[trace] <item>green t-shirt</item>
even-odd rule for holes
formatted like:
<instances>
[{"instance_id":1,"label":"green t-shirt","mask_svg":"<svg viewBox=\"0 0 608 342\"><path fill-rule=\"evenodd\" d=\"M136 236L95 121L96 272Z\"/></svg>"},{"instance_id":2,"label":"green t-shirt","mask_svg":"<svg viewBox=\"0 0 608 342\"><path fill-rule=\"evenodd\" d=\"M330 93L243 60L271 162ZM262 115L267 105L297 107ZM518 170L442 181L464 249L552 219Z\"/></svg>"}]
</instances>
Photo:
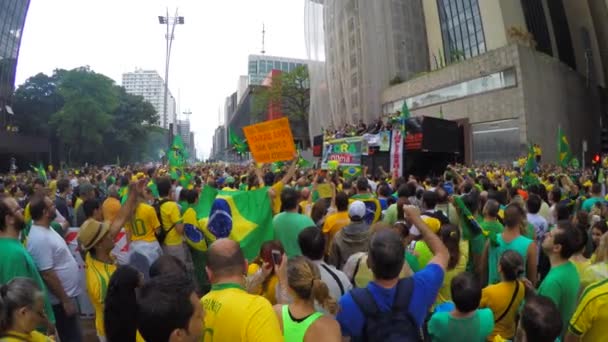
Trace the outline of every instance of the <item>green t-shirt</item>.
<instances>
[{"instance_id":1,"label":"green t-shirt","mask_svg":"<svg viewBox=\"0 0 608 342\"><path fill-rule=\"evenodd\" d=\"M383 222L388 224L392 226L397 220L398 213L397 208L397 204L391 204L386 210L384 214Z\"/></svg>"},{"instance_id":2,"label":"green t-shirt","mask_svg":"<svg viewBox=\"0 0 608 342\"><path fill-rule=\"evenodd\" d=\"M475 314L465 318L456 318L452 316L450 312L436 312L431 318L428 324L428 332L434 342L448 342L457 341L484 342L494 329L494 317L490 308L476 310Z\"/></svg>"},{"instance_id":3,"label":"green t-shirt","mask_svg":"<svg viewBox=\"0 0 608 342\"><path fill-rule=\"evenodd\" d=\"M309 216L296 213L283 212L274 217L273 224L276 239L280 241L284 248L288 258L302 255L298 241L298 236L300 232L306 228L315 226L315 224Z\"/></svg>"},{"instance_id":4,"label":"green t-shirt","mask_svg":"<svg viewBox=\"0 0 608 342\"><path fill-rule=\"evenodd\" d=\"M351 195L351 199L356 200L362 200L367 199L374 198L374 195L370 193L366 193L364 194L356 194L352 196Z\"/></svg>"},{"instance_id":5,"label":"green t-shirt","mask_svg":"<svg viewBox=\"0 0 608 342\"><path fill-rule=\"evenodd\" d=\"M5 284L15 277L25 277L34 280L39 288L45 293L45 313L51 322L55 323L55 318L49 298L47 288L41 277L33 260L19 240L10 238L0 238L0 284Z\"/></svg>"},{"instance_id":6,"label":"green t-shirt","mask_svg":"<svg viewBox=\"0 0 608 342\"><path fill-rule=\"evenodd\" d=\"M405 260L408 264L411 269L414 273L419 271L420 269L419 261L418 260L416 256L406 251L405 254Z\"/></svg>"},{"instance_id":7,"label":"green t-shirt","mask_svg":"<svg viewBox=\"0 0 608 342\"><path fill-rule=\"evenodd\" d=\"M500 276L497 270L501 255L508 250L513 250L519 254L523 260L524 270L526 270L527 260L527 252L530 245L533 241L525 236L519 236L510 242L508 243L504 241L501 233L497 237L497 246L490 245L488 253L488 286L500 282Z\"/></svg>"},{"instance_id":8,"label":"green t-shirt","mask_svg":"<svg viewBox=\"0 0 608 342\"><path fill-rule=\"evenodd\" d=\"M599 197L593 197L585 200L584 201L582 204L582 210L587 211L585 212L590 212L594 205L598 202L604 201L603 200L603 199Z\"/></svg>"},{"instance_id":9,"label":"green t-shirt","mask_svg":"<svg viewBox=\"0 0 608 342\"><path fill-rule=\"evenodd\" d=\"M566 331L570 319L576 308L578 295L580 287L580 282L579 275L575 266L572 262L568 261L566 263L552 268L542 282L538 290L538 294L548 297L555 303L562 317L563 325L562 336Z\"/></svg>"}]
</instances>

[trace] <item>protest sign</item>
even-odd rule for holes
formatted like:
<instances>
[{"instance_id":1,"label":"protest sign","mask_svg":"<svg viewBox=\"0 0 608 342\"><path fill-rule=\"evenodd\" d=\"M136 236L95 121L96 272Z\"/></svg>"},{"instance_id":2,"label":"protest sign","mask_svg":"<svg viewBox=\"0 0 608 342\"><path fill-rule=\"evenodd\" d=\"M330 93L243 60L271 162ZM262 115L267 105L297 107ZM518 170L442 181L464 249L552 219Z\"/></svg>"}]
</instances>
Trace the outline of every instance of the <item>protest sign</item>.
<instances>
[{"instance_id":1,"label":"protest sign","mask_svg":"<svg viewBox=\"0 0 608 342\"><path fill-rule=\"evenodd\" d=\"M293 137L287 117L279 119L268 121L253 125L244 127L243 130L251 152L255 161L259 163L270 163L280 161L292 160L296 152Z\"/></svg>"},{"instance_id":2,"label":"protest sign","mask_svg":"<svg viewBox=\"0 0 608 342\"><path fill-rule=\"evenodd\" d=\"M322 167L327 168L332 161L337 161L342 166L361 166L362 144L363 139L359 137L339 139L326 142L324 148L323 152Z\"/></svg>"}]
</instances>

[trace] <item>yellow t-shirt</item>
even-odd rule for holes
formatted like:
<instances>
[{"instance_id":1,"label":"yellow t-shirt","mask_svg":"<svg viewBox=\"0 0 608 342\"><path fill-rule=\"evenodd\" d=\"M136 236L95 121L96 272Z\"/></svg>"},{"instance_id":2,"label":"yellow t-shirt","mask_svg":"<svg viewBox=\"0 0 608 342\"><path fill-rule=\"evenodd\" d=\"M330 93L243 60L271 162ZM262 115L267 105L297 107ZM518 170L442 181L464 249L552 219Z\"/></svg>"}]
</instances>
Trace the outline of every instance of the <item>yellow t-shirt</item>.
<instances>
[{"instance_id":1,"label":"yellow t-shirt","mask_svg":"<svg viewBox=\"0 0 608 342\"><path fill-rule=\"evenodd\" d=\"M49 191L49 195L54 199L55 194L56 196L57 186L57 180L51 180L48 185Z\"/></svg>"},{"instance_id":2,"label":"yellow t-shirt","mask_svg":"<svg viewBox=\"0 0 608 342\"><path fill-rule=\"evenodd\" d=\"M30 208L30 204L28 203L25 208L24 211L24 220L25 222L29 222L31 219Z\"/></svg>"},{"instance_id":3,"label":"yellow t-shirt","mask_svg":"<svg viewBox=\"0 0 608 342\"><path fill-rule=\"evenodd\" d=\"M281 198L280 200L282 190L284 189L284 184L281 180L271 187L274 191L275 193L275 197L273 201L273 215L275 215L281 212Z\"/></svg>"},{"instance_id":4,"label":"yellow t-shirt","mask_svg":"<svg viewBox=\"0 0 608 342\"><path fill-rule=\"evenodd\" d=\"M276 289L278 282L278 278L275 274L271 274L267 280L263 283L255 294L263 296L265 298L273 305L277 304L276 295ZM248 268L248 275L250 276L256 273L260 269L260 265L255 263L251 263Z\"/></svg>"},{"instance_id":5,"label":"yellow t-shirt","mask_svg":"<svg viewBox=\"0 0 608 342\"><path fill-rule=\"evenodd\" d=\"M83 200L79 197L77 197L75 203L74 207L74 211L75 213L82 204L83 204Z\"/></svg>"},{"instance_id":6,"label":"yellow t-shirt","mask_svg":"<svg viewBox=\"0 0 608 342\"><path fill-rule=\"evenodd\" d=\"M165 239L164 244L168 246L172 246L179 245L183 243L183 239L182 235L177 232L174 226L183 222L178 205L174 201L170 201L163 204L160 209L163 229L168 230L173 226L174 228L169 231Z\"/></svg>"},{"instance_id":7,"label":"yellow t-shirt","mask_svg":"<svg viewBox=\"0 0 608 342\"><path fill-rule=\"evenodd\" d=\"M278 319L270 303L263 297L247 293L240 285L228 283L213 285L211 291L202 298L201 302L205 310L204 327L204 341L210 342L229 341L270 342L282 342L283 338Z\"/></svg>"},{"instance_id":8,"label":"yellow t-shirt","mask_svg":"<svg viewBox=\"0 0 608 342\"><path fill-rule=\"evenodd\" d=\"M322 228L323 233L328 235L327 241L330 245L333 241L334 237L339 231L350 223L350 218L347 211L338 212L331 214L327 216ZM331 246L328 245L327 251L329 251Z\"/></svg>"},{"instance_id":9,"label":"yellow t-shirt","mask_svg":"<svg viewBox=\"0 0 608 342\"><path fill-rule=\"evenodd\" d=\"M24 342L22 341L31 342L50 342L54 340L39 332L35 330L27 334L14 331L9 331L4 334L0 335L0 342Z\"/></svg>"},{"instance_id":10,"label":"yellow t-shirt","mask_svg":"<svg viewBox=\"0 0 608 342\"><path fill-rule=\"evenodd\" d=\"M582 278L586 270L591 264L591 260L589 259L585 261L577 261L570 259L570 260L574 265L576 268L579 275L579 278Z\"/></svg>"},{"instance_id":11,"label":"yellow t-shirt","mask_svg":"<svg viewBox=\"0 0 608 342\"><path fill-rule=\"evenodd\" d=\"M605 341L608 334L608 279L591 284L584 291L580 298L578 306L569 323L569 331L574 334L580 337L582 342L601 341Z\"/></svg>"},{"instance_id":12,"label":"yellow t-shirt","mask_svg":"<svg viewBox=\"0 0 608 342\"><path fill-rule=\"evenodd\" d=\"M160 225L155 209L151 206L145 203L140 203L137 208L134 216L125 226L127 231L131 233L131 241L135 241L156 242L155 229L161 226Z\"/></svg>"},{"instance_id":13,"label":"yellow t-shirt","mask_svg":"<svg viewBox=\"0 0 608 342\"><path fill-rule=\"evenodd\" d=\"M102 206L102 210L104 221L109 222L113 222L116 218L121 208L121 205L120 200L117 199L112 197L108 197L103 203Z\"/></svg>"},{"instance_id":14,"label":"yellow t-shirt","mask_svg":"<svg viewBox=\"0 0 608 342\"><path fill-rule=\"evenodd\" d=\"M443 283L440 289L436 300L435 305L439 305L452 300L451 291L451 283L454 277L463 272L465 272L468 259L468 253L467 249L468 245L462 240L460 244L459 243L460 256L459 260L457 264L454 268L450 270L446 270Z\"/></svg>"},{"instance_id":15,"label":"yellow t-shirt","mask_svg":"<svg viewBox=\"0 0 608 342\"><path fill-rule=\"evenodd\" d=\"M87 294L88 292L89 299L95 310L95 323L98 336L105 336L104 319L104 307L105 299L111 275L116 271L117 267L115 264L108 264L94 259L88 252L85 258L86 269L85 271Z\"/></svg>"},{"instance_id":16,"label":"yellow t-shirt","mask_svg":"<svg viewBox=\"0 0 608 342\"><path fill-rule=\"evenodd\" d=\"M515 289L515 282L502 282L487 287L482 290L482 297L479 308L490 308L497 320L506 310L513 296ZM514 337L516 329L515 318L520 305L524 298L525 292L525 285L520 281L517 295L509 311L499 322L495 323L494 330L487 340L491 341L497 334L503 338L510 339Z\"/></svg>"}]
</instances>

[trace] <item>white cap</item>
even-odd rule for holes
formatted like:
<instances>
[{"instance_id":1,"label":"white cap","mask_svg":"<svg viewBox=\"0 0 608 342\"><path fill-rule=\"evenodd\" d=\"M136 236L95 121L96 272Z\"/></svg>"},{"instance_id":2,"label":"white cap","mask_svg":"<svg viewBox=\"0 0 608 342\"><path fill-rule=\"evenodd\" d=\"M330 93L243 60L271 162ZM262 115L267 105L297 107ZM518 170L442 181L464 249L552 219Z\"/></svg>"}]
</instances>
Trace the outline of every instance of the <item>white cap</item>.
<instances>
[{"instance_id":1,"label":"white cap","mask_svg":"<svg viewBox=\"0 0 608 342\"><path fill-rule=\"evenodd\" d=\"M349 209L349 215L351 218L356 217L358 217L362 219L365 215L366 213L366 208L365 204L361 201L355 201L350 204Z\"/></svg>"}]
</instances>

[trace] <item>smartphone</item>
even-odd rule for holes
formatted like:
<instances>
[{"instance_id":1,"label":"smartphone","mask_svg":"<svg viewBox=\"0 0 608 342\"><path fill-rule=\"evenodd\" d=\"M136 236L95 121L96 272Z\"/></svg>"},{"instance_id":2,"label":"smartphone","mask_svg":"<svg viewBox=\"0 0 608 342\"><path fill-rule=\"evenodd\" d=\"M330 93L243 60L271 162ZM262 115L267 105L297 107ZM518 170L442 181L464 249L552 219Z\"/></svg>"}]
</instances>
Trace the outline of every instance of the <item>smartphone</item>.
<instances>
[{"instance_id":1,"label":"smartphone","mask_svg":"<svg viewBox=\"0 0 608 342\"><path fill-rule=\"evenodd\" d=\"M272 250L271 252L273 263L276 265L280 265L282 257L282 255L280 251L278 250Z\"/></svg>"}]
</instances>

